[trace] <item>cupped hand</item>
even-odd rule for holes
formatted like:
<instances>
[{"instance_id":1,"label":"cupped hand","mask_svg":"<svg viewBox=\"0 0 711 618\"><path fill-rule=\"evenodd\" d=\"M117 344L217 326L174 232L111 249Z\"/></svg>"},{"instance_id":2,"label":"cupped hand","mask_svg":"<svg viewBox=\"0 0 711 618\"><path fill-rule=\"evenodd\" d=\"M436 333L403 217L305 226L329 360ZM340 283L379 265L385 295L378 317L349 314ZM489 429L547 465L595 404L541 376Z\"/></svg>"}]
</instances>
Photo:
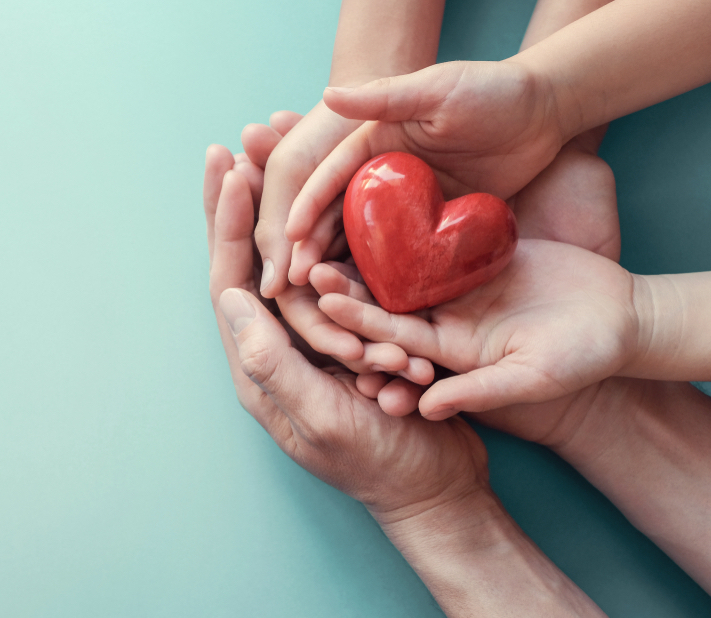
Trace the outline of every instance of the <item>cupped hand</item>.
<instances>
[{"instance_id":1,"label":"cupped hand","mask_svg":"<svg viewBox=\"0 0 711 618\"><path fill-rule=\"evenodd\" d=\"M620 253L620 234L614 174L608 165L596 154L607 127L598 127L575 137L566 144L547 168L507 202L516 212L521 238L533 238L563 242L581 247L617 261ZM385 412L395 415L404 415L416 410L424 388L400 378L393 379L383 374L363 374L358 377L357 383L360 391L372 398L376 398ZM322 294L332 291L348 295L358 288L359 277L350 275L357 283L339 286L323 267L316 265L309 276ZM375 304L374 299L361 293L358 299Z\"/></svg>"},{"instance_id":2,"label":"cupped hand","mask_svg":"<svg viewBox=\"0 0 711 618\"><path fill-rule=\"evenodd\" d=\"M286 330L258 299L253 256L254 209L250 187L244 175L234 170L235 159L225 148L211 147L207 156L205 201L210 259L210 294L239 400L291 458L318 477L363 502L379 520L397 521L454 501L476 502L481 494L487 505L491 503L485 448L472 429L459 417L433 426L415 415L401 420L384 415L376 403L360 394L355 387L355 376L342 368L318 369L296 349ZM223 178L220 192L214 190L216 179Z\"/></svg>"},{"instance_id":3,"label":"cupped hand","mask_svg":"<svg viewBox=\"0 0 711 618\"><path fill-rule=\"evenodd\" d=\"M342 192L359 167L372 157L388 151L405 151L420 157L433 168L447 199L473 192L489 192L506 200L520 190L551 162L567 138L561 131L554 97L546 82L515 62L458 62L439 64L408 75L382 79L354 89L327 89L323 98L329 108L347 118L370 120L345 139L326 157L306 183L293 204L286 227L286 236L292 241L300 241L308 237L322 212Z\"/></svg>"},{"instance_id":4,"label":"cupped hand","mask_svg":"<svg viewBox=\"0 0 711 618\"><path fill-rule=\"evenodd\" d=\"M264 265L260 287L263 296L272 298L286 289L293 244L284 238L284 229L291 205L306 181L319 164L344 138L361 125L361 121L347 119L329 110L321 100L303 119L281 112L272 117L271 122L275 135L267 154L252 150L252 162L265 169L264 192L255 233L256 243ZM243 141L250 142L256 125L248 125L243 132Z\"/></svg>"},{"instance_id":5,"label":"cupped hand","mask_svg":"<svg viewBox=\"0 0 711 618\"><path fill-rule=\"evenodd\" d=\"M325 294L318 303L322 311L342 326L371 340L395 343L408 353L424 357L459 374L436 383L420 398L419 407L423 415L433 420L446 418L461 410L479 412L514 404L543 402L571 393L622 371L637 347L638 325L634 302L635 278L611 260L574 246L546 241L522 240L511 263L497 278L468 294L430 310L426 320L419 316L390 314L380 308L341 294ZM325 292L324 286L317 286L320 292Z\"/></svg>"}]
</instances>

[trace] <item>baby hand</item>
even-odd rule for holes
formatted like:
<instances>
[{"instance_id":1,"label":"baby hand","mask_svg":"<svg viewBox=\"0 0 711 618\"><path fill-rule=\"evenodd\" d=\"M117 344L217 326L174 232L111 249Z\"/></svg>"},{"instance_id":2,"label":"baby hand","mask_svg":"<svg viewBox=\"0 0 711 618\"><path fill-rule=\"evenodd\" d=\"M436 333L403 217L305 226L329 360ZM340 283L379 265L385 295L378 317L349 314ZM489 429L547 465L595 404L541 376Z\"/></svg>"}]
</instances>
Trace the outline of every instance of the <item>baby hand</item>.
<instances>
[{"instance_id":1,"label":"baby hand","mask_svg":"<svg viewBox=\"0 0 711 618\"><path fill-rule=\"evenodd\" d=\"M339 294L325 294L318 303L321 310L338 324L372 341L394 343L411 355L426 358L459 374L435 383L419 400L421 414L432 420L444 419L460 411L480 412L518 403L540 403L571 393L611 375L625 375L624 370L638 348L639 324L634 298L636 278L611 260L570 245L546 241L522 240L511 263L497 278L464 296L429 310L422 316L389 314L382 309ZM326 292L325 286L316 286L319 292Z\"/></svg>"}]
</instances>

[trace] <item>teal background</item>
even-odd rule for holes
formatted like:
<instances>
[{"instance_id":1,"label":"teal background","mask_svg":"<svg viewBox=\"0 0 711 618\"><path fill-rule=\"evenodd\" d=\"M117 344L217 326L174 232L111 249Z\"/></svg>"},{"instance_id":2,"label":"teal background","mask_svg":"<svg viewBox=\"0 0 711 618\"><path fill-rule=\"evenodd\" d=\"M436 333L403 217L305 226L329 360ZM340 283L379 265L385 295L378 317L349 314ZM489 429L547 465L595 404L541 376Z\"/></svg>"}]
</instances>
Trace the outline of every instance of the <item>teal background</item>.
<instances>
[{"instance_id":1,"label":"teal background","mask_svg":"<svg viewBox=\"0 0 711 618\"><path fill-rule=\"evenodd\" d=\"M206 146L216 141L239 151L240 128L285 107L305 113L318 99L327 77L338 12L338 3L231 0L120 2L4 0L0 29L0 342L0 616L26 618L288 616L293 617L442 616L428 592L360 505L317 480L288 460L237 403L211 312L201 197L202 170ZM711 599L571 469L546 450L491 431L481 431L490 449L493 486L524 529L611 617L681 618L711 615ZM626 267L641 273L711 270L708 238L711 227L711 87L706 87L613 123L602 150L617 175ZM447 5L440 59L501 59L517 50L534 1L452 0Z\"/></svg>"}]
</instances>

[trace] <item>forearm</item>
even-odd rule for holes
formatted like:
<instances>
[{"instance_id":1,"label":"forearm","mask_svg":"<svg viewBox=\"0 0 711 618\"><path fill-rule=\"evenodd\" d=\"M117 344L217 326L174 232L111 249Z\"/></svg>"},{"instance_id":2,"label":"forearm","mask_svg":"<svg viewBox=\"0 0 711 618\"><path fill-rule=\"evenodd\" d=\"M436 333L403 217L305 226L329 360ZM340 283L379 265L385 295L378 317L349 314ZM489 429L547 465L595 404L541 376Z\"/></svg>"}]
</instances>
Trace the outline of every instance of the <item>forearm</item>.
<instances>
[{"instance_id":1,"label":"forearm","mask_svg":"<svg viewBox=\"0 0 711 618\"><path fill-rule=\"evenodd\" d=\"M536 44L568 25L607 4L613 0L538 0L521 45L520 50L522 51ZM573 141L584 148L589 152L596 153L600 146L609 125L606 123L576 136Z\"/></svg>"},{"instance_id":2,"label":"forearm","mask_svg":"<svg viewBox=\"0 0 711 618\"><path fill-rule=\"evenodd\" d=\"M527 49L568 25L607 4L613 0L538 0L520 47L520 51Z\"/></svg>"},{"instance_id":3,"label":"forearm","mask_svg":"<svg viewBox=\"0 0 711 618\"><path fill-rule=\"evenodd\" d=\"M708 323L711 312L711 272L698 273L650 276L634 276L634 306L639 319L639 329L637 351L631 361L622 369L621 375L654 379L711 381L711 328Z\"/></svg>"},{"instance_id":4,"label":"forearm","mask_svg":"<svg viewBox=\"0 0 711 618\"><path fill-rule=\"evenodd\" d=\"M343 0L334 48L329 85L354 86L379 78L413 72L435 63L437 54L445 0Z\"/></svg>"},{"instance_id":5,"label":"forearm","mask_svg":"<svg viewBox=\"0 0 711 618\"><path fill-rule=\"evenodd\" d=\"M636 527L650 538L702 586L711 593L711 439L711 399L686 383L659 382L624 379L615 379L605 382L595 402L594 412L589 413L570 441L554 449L612 501Z\"/></svg>"},{"instance_id":6,"label":"forearm","mask_svg":"<svg viewBox=\"0 0 711 618\"><path fill-rule=\"evenodd\" d=\"M400 521L376 516L383 530L418 574L449 618L519 616L548 618L581 616L598 618L605 615L578 587L563 574L517 526L493 494L488 493L482 498L480 494L474 501L443 505Z\"/></svg>"},{"instance_id":7,"label":"forearm","mask_svg":"<svg viewBox=\"0 0 711 618\"><path fill-rule=\"evenodd\" d=\"M697 87L711 80L711 35L711 4L706 0L616 0L569 25L510 59L523 64L551 86L563 137L569 138L591 128Z\"/></svg>"}]
</instances>

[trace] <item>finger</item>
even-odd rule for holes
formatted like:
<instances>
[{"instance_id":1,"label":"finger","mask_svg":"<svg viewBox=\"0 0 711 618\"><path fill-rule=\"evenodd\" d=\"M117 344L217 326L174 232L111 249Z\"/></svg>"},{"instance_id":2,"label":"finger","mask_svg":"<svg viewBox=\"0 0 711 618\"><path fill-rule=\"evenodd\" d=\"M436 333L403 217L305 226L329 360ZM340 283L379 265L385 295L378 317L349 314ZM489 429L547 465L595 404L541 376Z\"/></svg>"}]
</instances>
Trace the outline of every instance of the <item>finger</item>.
<instances>
[{"instance_id":1,"label":"finger","mask_svg":"<svg viewBox=\"0 0 711 618\"><path fill-rule=\"evenodd\" d=\"M340 383L332 376L315 368L292 345L287 333L277 320L253 295L239 289L229 289L222 294L219 305L230 328L238 350L241 372L262 389L284 414L305 434L325 423L333 423L333 419L327 418L338 412L337 394Z\"/></svg>"},{"instance_id":2,"label":"finger","mask_svg":"<svg viewBox=\"0 0 711 618\"><path fill-rule=\"evenodd\" d=\"M288 272L292 251L292 243L284 237L285 226L294 200L315 168L339 142L357 126L357 121L346 121L320 104L293 128L274 150L268 159L265 171L265 186L259 216L259 221L255 230L255 240L263 261L263 272L261 292L264 297L271 298L282 292L288 285ZM337 193L324 205L324 209L338 195Z\"/></svg>"},{"instance_id":3,"label":"finger","mask_svg":"<svg viewBox=\"0 0 711 618\"><path fill-rule=\"evenodd\" d=\"M347 265L319 263L313 266L309 273L309 281L320 296L332 293L344 295L364 303L375 304L375 301L366 286L354 279L354 276L359 276L356 269ZM351 277L343 274L342 270L350 273Z\"/></svg>"},{"instance_id":4,"label":"finger","mask_svg":"<svg viewBox=\"0 0 711 618\"><path fill-rule=\"evenodd\" d=\"M340 294L326 294L318 300L320 310L336 323L349 331L354 332L371 341L380 342L387 341L400 346L408 355L428 358L437 363L442 364L440 347L436 332L432 325L423 319L412 314L392 314L379 307L365 303Z\"/></svg>"},{"instance_id":5,"label":"finger","mask_svg":"<svg viewBox=\"0 0 711 618\"><path fill-rule=\"evenodd\" d=\"M408 364L404 369L397 371L398 375L410 382L421 385L425 385L429 384L434 380L435 372L432 362L427 358L414 357L408 357Z\"/></svg>"},{"instance_id":6,"label":"finger","mask_svg":"<svg viewBox=\"0 0 711 618\"><path fill-rule=\"evenodd\" d=\"M252 162L260 168L264 169L271 154L282 138L281 134L267 125L253 123L245 126L242 132L241 137L242 144L246 154Z\"/></svg>"},{"instance_id":7,"label":"finger","mask_svg":"<svg viewBox=\"0 0 711 618\"><path fill-rule=\"evenodd\" d=\"M210 276L210 287L213 303L216 309L219 297L223 290L232 285L249 285L250 277L245 275L252 268L251 232L253 225L253 207L250 193L245 179L234 171L228 170L220 180L221 190L217 199L214 190L206 194L206 211L212 220L212 266ZM242 406L253 415L278 443L283 443L289 430L288 422L285 426L283 415L268 397L242 373L236 348L228 326L221 311L216 311L216 318L239 400ZM219 160L222 169L231 163L226 156L227 149L212 149L207 160Z\"/></svg>"},{"instance_id":8,"label":"finger","mask_svg":"<svg viewBox=\"0 0 711 618\"><path fill-rule=\"evenodd\" d=\"M465 63L454 62L434 65L407 75L381 78L356 88L327 87L322 98L329 108L345 118L394 122L412 120L428 120L461 83L466 67Z\"/></svg>"},{"instance_id":9,"label":"finger","mask_svg":"<svg viewBox=\"0 0 711 618\"><path fill-rule=\"evenodd\" d=\"M365 342L363 345L364 351L362 359L359 360L362 366L362 370L356 373L371 372L390 372L394 373L406 370L409 365L409 360L406 353L398 346L391 343L381 343Z\"/></svg>"},{"instance_id":10,"label":"finger","mask_svg":"<svg viewBox=\"0 0 711 618\"><path fill-rule=\"evenodd\" d=\"M363 356L364 351L362 342L353 334L335 323L318 308L318 293L310 286L290 286L276 298L282 315L296 332L317 352L337 357L345 361L353 361L359 359Z\"/></svg>"},{"instance_id":11,"label":"finger","mask_svg":"<svg viewBox=\"0 0 711 618\"><path fill-rule=\"evenodd\" d=\"M551 400L566 394L563 386L551 388L550 380L534 369L505 359L496 364L478 369L466 374L454 376L437 382L422 396L419 407L422 415L431 420L444 420L460 411L475 412L482 412L496 409L511 405L539 403Z\"/></svg>"},{"instance_id":12,"label":"finger","mask_svg":"<svg viewBox=\"0 0 711 618\"><path fill-rule=\"evenodd\" d=\"M215 216L224 176L233 167L234 161L231 151L223 146L213 144L207 149L203 190L203 199L207 225L208 248L211 264L213 259Z\"/></svg>"},{"instance_id":13,"label":"finger","mask_svg":"<svg viewBox=\"0 0 711 618\"><path fill-rule=\"evenodd\" d=\"M336 236L343 228L343 196L339 196L321 215L315 225L309 238L294 244L292 252L292 258L289 273L289 281L296 285L306 285L309 280L308 275L312 267L320 262L324 253L330 246Z\"/></svg>"},{"instance_id":14,"label":"finger","mask_svg":"<svg viewBox=\"0 0 711 618\"><path fill-rule=\"evenodd\" d=\"M422 387L402 378L395 378L383 387L378 394L377 399L380 406L385 413L391 416L404 416L418 409L418 402L422 393Z\"/></svg>"},{"instance_id":15,"label":"finger","mask_svg":"<svg viewBox=\"0 0 711 618\"><path fill-rule=\"evenodd\" d=\"M242 160L235 163L233 169L244 176L248 183L252 196L253 204L257 210L260 203L264 184L264 170L249 160Z\"/></svg>"},{"instance_id":16,"label":"finger","mask_svg":"<svg viewBox=\"0 0 711 618\"><path fill-rule=\"evenodd\" d=\"M362 165L373 156L367 136L367 128L366 124L348 137L325 158L305 181L297 195L294 195L293 204L286 220L284 234L289 241L296 242L307 237L324 211L339 195L345 191L351 179Z\"/></svg>"},{"instance_id":17,"label":"finger","mask_svg":"<svg viewBox=\"0 0 711 618\"><path fill-rule=\"evenodd\" d=\"M286 110L282 110L273 113L270 117L269 121L269 125L280 134L284 137L303 117L302 115L292 111Z\"/></svg>"},{"instance_id":18,"label":"finger","mask_svg":"<svg viewBox=\"0 0 711 618\"><path fill-rule=\"evenodd\" d=\"M253 272L252 231L254 224L254 210L247 180L239 173L230 170L225 174L215 216L214 250L210 281L211 296L215 305L224 289L238 287L252 291L256 291Z\"/></svg>"},{"instance_id":19,"label":"finger","mask_svg":"<svg viewBox=\"0 0 711 618\"><path fill-rule=\"evenodd\" d=\"M356 387L359 392L370 399L377 399L378 394L380 391L392 378L388 375L382 372L376 372L378 373L361 374L356 377Z\"/></svg>"}]
</instances>

